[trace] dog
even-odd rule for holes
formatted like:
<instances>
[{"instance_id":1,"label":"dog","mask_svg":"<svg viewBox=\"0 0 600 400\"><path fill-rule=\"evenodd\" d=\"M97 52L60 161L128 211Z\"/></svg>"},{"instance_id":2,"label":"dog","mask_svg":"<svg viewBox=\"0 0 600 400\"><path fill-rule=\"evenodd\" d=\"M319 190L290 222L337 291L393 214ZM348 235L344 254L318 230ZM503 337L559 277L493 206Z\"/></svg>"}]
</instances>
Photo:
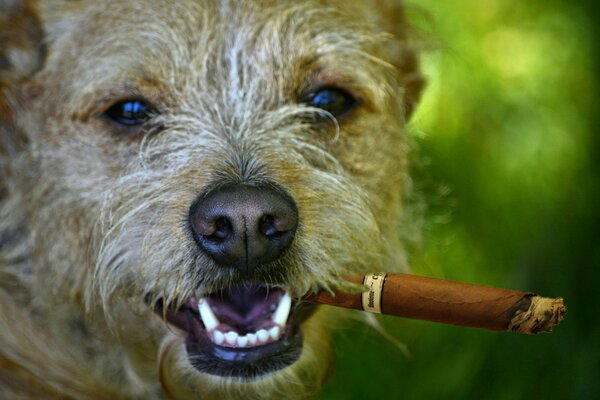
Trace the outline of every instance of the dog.
<instances>
[{"instance_id":1,"label":"dog","mask_svg":"<svg viewBox=\"0 0 600 400\"><path fill-rule=\"evenodd\" d=\"M179 399L310 398L316 395L329 373L332 357L327 332L335 313L300 301L308 293L345 286L344 275L405 269L406 264L401 235L407 224L402 205L409 187L408 164L409 143L405 127L425 83L419 71L418 54L402 4L395 0L236 1L232 0L132 1L49 0L0 2L0 356L0 399Z\"/></svg>"}]
</instances>

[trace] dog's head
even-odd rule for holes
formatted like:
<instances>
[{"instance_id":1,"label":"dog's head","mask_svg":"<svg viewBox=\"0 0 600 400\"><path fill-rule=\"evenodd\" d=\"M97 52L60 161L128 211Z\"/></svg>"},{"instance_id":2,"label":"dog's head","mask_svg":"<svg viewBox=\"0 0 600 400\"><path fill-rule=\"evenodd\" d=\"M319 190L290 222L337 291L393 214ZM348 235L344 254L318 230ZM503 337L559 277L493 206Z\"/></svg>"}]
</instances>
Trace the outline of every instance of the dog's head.
<instances>
[{"instance_id":1,"label":"dog's head","mask_svg":"<svg viewBox=\"0 0 600 400\"><path fill-rule=\"evenodd\" d=\"M10 161L1 183L10 207L27 231L32 264L32 289L45 302L71 302L74 309L95 316L86 323L106 336L89 333L100 346L119 341L130 373L149 381L158 363L162 384L175 396L187 391L202 393L243 389L248 396L266 390L295 390L300 398L322 381L328 347L322 338L322 319L299 300L305 293L337 285L346 274L397 268L403 258L398 233L405 176L407 144L404 125L422 86L400 5L392 1L185 1L170 2L104 1L37 1L14 14L35 21L45 46L31 46L33 68L20 78L7 49L4 105L11 109L11 120L3 123L12 140L2 148Z\"/></svg>"}]
</instances>

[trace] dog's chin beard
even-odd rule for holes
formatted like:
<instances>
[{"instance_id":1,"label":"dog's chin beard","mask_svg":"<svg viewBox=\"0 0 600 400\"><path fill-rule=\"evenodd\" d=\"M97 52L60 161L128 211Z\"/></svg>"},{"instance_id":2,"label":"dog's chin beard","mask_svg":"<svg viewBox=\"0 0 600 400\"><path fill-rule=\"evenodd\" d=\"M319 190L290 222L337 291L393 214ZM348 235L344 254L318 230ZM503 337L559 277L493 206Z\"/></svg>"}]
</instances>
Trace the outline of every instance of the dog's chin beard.
<instances>
[{"instance_id":1,"label":"dog's chin beard","mask_svg":"<svg viewBox=\"0 0 600 400\"><path fill-rule=\"evenodd\" d=\"M290 366L301 357L303 346L301 325L314 311L316 307L293 300L287 292L279 288L253 285L244 285L222 290L200 298L189 298L178 309L170 305L165 306L159 299L154 310L185 335L185 347L190 364L200 372L212 375L250 380Z\"/></svg>"}]
</instances>

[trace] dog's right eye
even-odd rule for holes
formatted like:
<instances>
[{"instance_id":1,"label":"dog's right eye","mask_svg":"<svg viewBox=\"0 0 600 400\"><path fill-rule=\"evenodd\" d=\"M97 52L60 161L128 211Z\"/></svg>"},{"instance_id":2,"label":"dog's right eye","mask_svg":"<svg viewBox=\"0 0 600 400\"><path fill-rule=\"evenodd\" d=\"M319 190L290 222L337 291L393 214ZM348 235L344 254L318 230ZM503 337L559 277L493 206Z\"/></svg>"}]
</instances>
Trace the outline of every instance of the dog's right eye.
<instances>
[{"instance_id":1,"label":"dog's right eye","mask_svg":"<svg viewBox=\"0 0 600 400\"><path fill-rule=\"evenodd\" d=\"M108 109L105 113L106 117L119 124L129 127L133 127L141 125L150 119L155 112L154 108L148 103L142 100L127 100L115 104Z\"/></svg>"}]
</instances>

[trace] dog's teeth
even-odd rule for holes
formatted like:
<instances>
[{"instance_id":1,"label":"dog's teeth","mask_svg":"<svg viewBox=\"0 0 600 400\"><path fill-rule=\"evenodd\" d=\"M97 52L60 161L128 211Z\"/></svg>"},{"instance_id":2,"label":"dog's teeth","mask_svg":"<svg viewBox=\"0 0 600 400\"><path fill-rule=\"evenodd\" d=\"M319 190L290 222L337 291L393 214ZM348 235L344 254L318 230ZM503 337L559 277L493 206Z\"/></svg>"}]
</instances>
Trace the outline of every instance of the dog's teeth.
<instances>
[{"instance_id":1,"label":"dog's teeth","mask_svg":"<svg viewBox=\"0 0 600 400\"><path fill-rule=\"evenodd\" d=\"M224 336L225 336L225 342L230 345L235 345L237 344L237 340L239 336L237 332L232 331L228 331Z\"/></svg>"},{"instance_id":2,"label":"dog's teeth","mask_svg":"<svg viewBox=\"0 0 600 400\"><path fill-rule=\"evenodd\" d=\"M281 331L279 326L275 326L268 331L269 336L272 341L276 341L279 339Z\"/></svg>"},{"instance_id":3,"label":"dog's teeth","mask_svg":"<svg viewBox=\"0 0 600 400\"><path fill-rule=\"evenodd\" d=\"M200 316L205 328L209 332L213 330L219 325L219 321L213 312L208 303L205 299L200 299L198 304L198 308Z\"/></svg>"},{"instance_id":4,"label":"dog's teeth","mask_svg":"<svg viewBox=\"0 0 600 400\"><path fill-rule=\"evenodd\" d=\"M269 338L269 334L268 331L264 329L260 329L260 330L256 332L256 334L258 341L256 341L260 344L266 344Z\"/></svg>"},{"instance_id":5,"label":"dog's teeth","mask_svg":"<svg viewBox=\"0 0 600 400\"><path fill-rule=\"evenodd\" d=\"M282 297L276 310L273 314L272 318L273 322L281 327L284 327L287 321L290 312L292 300L287 291Z\"/></svg>"},{"instance_id":6,"label":"dog's teeth","mask_svg":"<svg viewBox=\"0 0 600 400\"><path fill-rule=\"evenodd\" d=\"M246 347L248 344L249 340L247 335L243 336L239 336L237 339L237 345L240 347Z\"/></svg>"},{"instance_id":7,"label":"dog's teeth","mask_svg":"<svg viewBox=\"0 0 600 400\"><path fill-rule=\"evenodd\" d=\"M254 333L250 333L246 335L246 336L248 340L248 346L251 347L256 345L258 341L257 335Z\"/></svg>"},{"instance_id":8,"label":"dog's teeth","mask_svg":"<svg viewBox=\"0 0 600 400\"><path fill-rule=\"evenodd\" d=\"M217 345L222 345L241 348L247 348L262 345L279 340L287 322L290 313L292 301L289 293L284 293L276 307L271 320L276 324L269 329L261 329L256 332L242 335L235 331L222 332L216 328L221 324L208 303L205 298L201 298L198 303L198 310L202 321L213 342Z\"/></svg>"},{"instance_id":9,"label":"dog's teeth","mask_svg":"<svg viewBox=\"0 0 600 400\"><path fill-rule=\"evenodd\" d=\"M215 330L213 335L214 341L214 343L218 345L222 345L223 344L225 340L225 336L221 331L217 330Z\"/></svg>"}]
</instances>

